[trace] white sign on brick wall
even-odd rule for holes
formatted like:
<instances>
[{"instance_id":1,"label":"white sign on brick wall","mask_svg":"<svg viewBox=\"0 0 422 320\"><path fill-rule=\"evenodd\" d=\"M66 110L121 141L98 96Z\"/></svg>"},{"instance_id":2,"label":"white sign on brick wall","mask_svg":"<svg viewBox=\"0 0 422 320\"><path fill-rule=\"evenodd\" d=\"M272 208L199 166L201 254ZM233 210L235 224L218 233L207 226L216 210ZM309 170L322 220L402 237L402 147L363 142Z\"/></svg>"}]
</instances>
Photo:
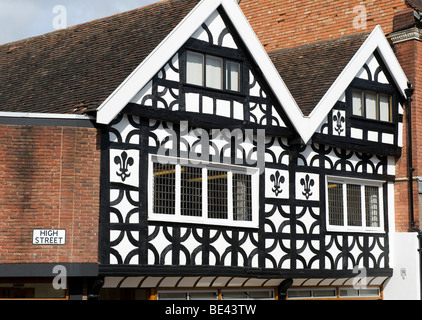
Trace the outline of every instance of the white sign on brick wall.
<instances>
[{"instance_id":1,"label":"white sign on brick wall","mask_svg":"<svg viewBox=\"0 0 422 320\"><path fill-rule=\"evenodd\" d=\"M62 229L34 229L33 232L33 242L31 242L35 245L63 245L65 244L66 236L66 230Z\"/></svg>"}]
</instances>

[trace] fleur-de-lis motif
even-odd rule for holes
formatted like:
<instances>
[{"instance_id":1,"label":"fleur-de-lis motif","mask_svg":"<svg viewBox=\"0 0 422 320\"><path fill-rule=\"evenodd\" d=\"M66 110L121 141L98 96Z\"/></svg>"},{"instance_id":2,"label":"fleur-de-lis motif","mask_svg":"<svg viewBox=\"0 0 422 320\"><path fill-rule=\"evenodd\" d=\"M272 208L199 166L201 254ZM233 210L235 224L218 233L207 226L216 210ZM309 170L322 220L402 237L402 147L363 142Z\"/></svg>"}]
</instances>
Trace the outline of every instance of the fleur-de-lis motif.
<instances>
[{"instance_id":1,"label":"fleur-de-lis motif","mask_svg":"<svg viewBox=\"0 0 422 320\"><path fill-rule=\"evenodd\" d=\"M344 130L344 129L342 125L345 121L345 120L344 116L342 116L340 111L338 111L336 116L335 114L333 117L333 121L336 122L334 130L335 129L338 133L340 135Z\"/></svg>"},{"instance_id":2,"label":"fleur-de-lis motif","mask_svg":"<svg viewBox=\"0 0 422 320\"><path fill-rule=\"evenodd\" d=\"M315 183L313 179L310 179L310 176L307 174L305 177L300 180L300 183L303 187L304 185L304 191L301 193L306 197L307 201L311 195L312 197L311 187L313 187Z\"/></svg>"},{"instance_id":3,"label":"fleur-de-lis motif","mask_svg":"<svg viewBox=\"0 0 422 320\"><path fill-rule=\"evenodd\" d=\"M116 173L122 180L124 182L126 178L130 176L129 170L128 168L134 164L134 160L132 157L128 157L127 153L125 151L120 155L122 156L116 156L114 159L115 164L116 164L120 166L119 171L116 171Z\"/></svg>"},{"instance_id":4,"label":"fleur-de-lis motif","mask_svg":"<svg viewBox=\"0 0 422 320\"><path fill-rule=\"evenodd\" d=\"M276 196L282 192L281 185L283 182L284 184L285 178L282 176L281 176L279 171L276 171L274 175L273 173L270 177L270 180L274 183L274 187L272 188L272 192L274 192Z\"/></svg>"}]
</instances>

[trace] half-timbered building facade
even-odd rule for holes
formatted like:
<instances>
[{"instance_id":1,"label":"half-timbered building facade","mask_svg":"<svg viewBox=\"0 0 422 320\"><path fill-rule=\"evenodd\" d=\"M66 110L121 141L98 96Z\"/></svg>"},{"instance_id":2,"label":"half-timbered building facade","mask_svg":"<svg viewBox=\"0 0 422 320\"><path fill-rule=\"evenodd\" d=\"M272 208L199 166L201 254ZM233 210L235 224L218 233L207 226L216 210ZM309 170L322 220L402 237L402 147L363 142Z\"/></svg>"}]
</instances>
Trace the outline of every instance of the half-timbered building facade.
<instances>
[{"instance_id":1,"label":"half-timbered building facade","mask_svg":"<svg viewBox=\"0 0 422 320\"><path fill-rule=\"evenodd\" d=\"M103 288L114 287L152 288L155 297L175 297L200 288L213 297L223 296L229 288L267 289L265 297L285 294L286 285L328 287L327 296L338 296L337 287L347 287L361 280L370 285L369 293L380 297L382 285L392 275L389 246L389 221L394 214L393 206L395 158L400 155L402 128L402 107L407 81L382 32L377 27L372 33L273 53L267 57L233 1L205 2L197 6L213 8L205 19L192 14L189 25L197 27L177 46L164 44L167 60L140 66L124 84L132 90L128 103L120 104L118 91L98 109L97 120L109 125L103 133L103 191L100 233L100 271L105 277ZM156 70L152 76L135 83L144 68ZM329 62L334 63L333 71L326 69Z\"/></svg>"},{"instance_id":2,"label":"half-timbered building facade","mask_svg":"<svg viewBox=\"0 0 422 320\"><path fill-rule=\"evenodd\" d=\"M178 22L136 61L132 56L132 68L116 83L103 82L112 91L97 96L100 105L81 104L100 136L97 146L101 153L98 242L98 273L90 278L87 296L102 299L123 297L155 299L304 298L383 298L383 291L393 274L394 264L391 249L393 245L395 162L401 154L403 129L403 111L408 81L380 27L365 33L267 53L261 45L236 2L232 0L170 1L155 5L159 16L160 8L182 7Z\"/></svg>"}]
</instances>

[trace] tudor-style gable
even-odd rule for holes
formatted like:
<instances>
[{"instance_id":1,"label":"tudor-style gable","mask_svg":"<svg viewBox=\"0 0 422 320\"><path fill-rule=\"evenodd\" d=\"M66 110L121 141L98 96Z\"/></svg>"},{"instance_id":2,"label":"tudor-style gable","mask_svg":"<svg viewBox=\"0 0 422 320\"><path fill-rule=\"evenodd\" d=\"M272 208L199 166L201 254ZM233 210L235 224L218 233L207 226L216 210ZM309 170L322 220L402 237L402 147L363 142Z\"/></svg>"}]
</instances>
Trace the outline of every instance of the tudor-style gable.
<instances>
[{"instance_id":1,"label":"tudor-style gable","mask_svg":"<svg viewBox=\"0 0 422 320\"><path fill-rule=\"evenodd\" d=\"M242 82L247 79L253 82L242 85L243 89L250 85L254 88L256 97L273 96L273 106L277 112L273 111L271 107L250 105L247 109L256 109L253 120L265 126L273 126L273 129L293 128L292 122L297 120L300 113L298 108L264 49L261 45L236 2L232 0L202 0L185 18L126 79L101 105L97 110L97 123L108 124L126 107L131 107L131 100L139 103L142 96L141 89L146 93L151 93L152 83L148 83L160 72L164 65L163 61L171 62L183 59L183 55L179 57L179 50L193 39L206 43L216 47L225 48L230 56L235 49L247 58L253 67L251 75L241 70L245 77L240 78ZM216 28L217 32L225 31L220 35L212 35L212 43L210 43L209 31ZM229 111L239 116L241 112L238 107ZM206 27L207 31L201 29L207 20L213 24ZM217 9L220 16L216 21L213 17ZM254 86L258 79L265 79L264 83L258 81L259 87ZM225 28L218 31L222 21L224 21ZM224 114L228 113L227 107L223 109ZM234 54L234 60L238 59L238 54ZM210 55L215 55L211 48ZM173 97L177 91L172 90ZM178 79L184 84L183 78ZM259 92L262 87L264 93ZM226 27L229 34L226 34ZM264 118L261 113L265 113Z\"/></svg>"},{"instance_id":2,"label":"tudor-style gable","mask_svg":"<svg viewBox=\"0 0 422 320\"><path fill-rule=\"evenodd\" d=\"M208 18L181 47L176 53L132 99L123 112L135 115L141 115L151 117L159 120L170 119L177 122L181 120L197 124L201 123L216 128L220 127L265 128L274 133L286 137L291 135L291 127L286 126L286 122L290 124L288 117L283 113L283 109L272 95L271 91L261 73L222 9L217 9Z\"/></svg>"},{"instance_id":3,"label":"tudor-style gable","mask_svg":"<svg viewBox=\"0 0 422 320\"><path fill-rule=\"evenodd\" d=\"M311 100L315 101L308 106L299 104L300 89L290 92L291 87L287 80L287 84L282 80L292 76L292 72L286 72L278 65L273 63L258 40L239 7L233 0L222 0L216 1L202 0L191 12L127 78L102 104L97 111L97 123L109 124L133 99L142 90L148 90L148 84L159 72L163 67L163 61L171 62L182 47L192 39L209 43L212 39L212 46L218 46L233 50L240 49L246 55L259 71L260 78L265 80L265 93L272 96L274 105L284 123L292 132L296 132L304 143L308 142L360 70L372 54L377 50L402 97L405 97L405 91L408 81L380 27L377 27L350 51L345 49L344 52L353 53L340 64L334 64L338 70L332 78L325 78L324 74L314 79L312 85L323 83L326 89ZM213 20L211 16L217 10L226 17L226 26L233 40L230 44L222 43L226 34L210 35L210 30L200 30L207 19ZM329 50L325 55L318 57L330 64L331 54ZM266 109L267 113L266 118L270 118L266 125L278 122L271 120L273 111ZM299 55L287 60L287 65L292 64L303 56ZM230 113L239 116L238 108L230 106ZM305 90L307 81L300 81L299 85ZM170 94L175 95L177 91L173 90ZM209 55L214 56L214 52L208 52ZM228 113L227 106L223 112ZM212 28L216 27L219 23L215 23ZM299 77L307 77L302 73ZM178 79L183 83L184 78ZM183 59L182 56L175 59Z\"/></svg>"},{"instance_id":4,"label":"tudor-style gable","mask_svg":"<svg viewBox=\"0 0 422 320\"><path fill-rule=\"evenodd\" d=\"M403 98L379 53L375 51L369 58L329 113L313 137L314 141L330 145L339 146L353 150L365 151L371 153L390 155L399 155L402 146Z\"/></svg>"},{"instance_id":5,"label":"tudor-style gable","mask_svg":"<svg viewBox=\"0 0 422 320\"><path fill-rule=\"evenodd\" d=\"M319 132L320 126L327 121L326 117L338 103L346 103L346 92L351 85L357 83L359 78L363 76L362 68L371 61L379 65L372 71L374 72L367 84L361 83L364 87L368 84L369 88L377 85L382 92L382 86L390 85L390 95L393 90L398 101L404 99L408 81L380 27L376 27L372 32L343 37L332 41L324 41L285 50L280 50L270 53L270 57L294 98L296 104L300 109L300 116L293 123L304 143L308 143L315 134ZM382 73L387 78L381 79L376 72L378 66L382 66ZM394 116L389 122L394 123L400 119ZM340 129L340 135L347 134ZM383 139L390 142L391 137ZM340 111L340 122L343 115ZM375 55L378 60L372 60ZM392 130L387 130L390 134Z\"/></svg>"},{"instance_id":6,"label":"tudor-style gable","mask_svg":"<svg viewBox=\"0 0 422 320\"><path fill-rule=\"evenodd\" d=\"M324 94L309 116L310 126L311 132L307 132L309 137L313 135L327 114L339 100L343 99L346 91L352 84L355 79L363 76L362 68L368 68L368 63L375 66L377 62L372 58L376 56L378 65L373 71L375 75L379 66L378 72L382 71L387 78L391 89L388 90L392 96L394 90L397 101L403 101L406 96L405 91L408 85L408 80L402 69L381 28L378 25L368 36L329 88ZM381 81L386 81L380 77L370 79L369 89L374 83L378 83L376 91L384 91L379 87L383 87ZM398 121L398 117L394 117L391 122ZM399 112L398 105L393 113ZM396 129L396 136L400 134ZM390 140L392 138L386 138L384 141ZM398 141L396 137L394 142Z\"/></svg>"}]
</instances>

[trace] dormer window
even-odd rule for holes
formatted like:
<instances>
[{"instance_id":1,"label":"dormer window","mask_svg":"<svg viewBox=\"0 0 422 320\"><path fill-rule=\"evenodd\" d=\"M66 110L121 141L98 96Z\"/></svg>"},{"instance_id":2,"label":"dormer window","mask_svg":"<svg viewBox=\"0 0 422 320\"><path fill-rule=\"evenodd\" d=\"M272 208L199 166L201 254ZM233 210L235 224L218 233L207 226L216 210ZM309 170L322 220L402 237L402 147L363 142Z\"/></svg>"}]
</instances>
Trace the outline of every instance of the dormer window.
<instances>
[{"instance_id":1,"label":"dormer window","mask_svg":"<svg viewBox=\"0 0 422 320\"><path fill-rule=\"evenodd\" d=\"M353 115L360 116L370 119L388 122L392 122L392 99L391 95L364 90L352 90L352 105Z\"/></svg>"},{"instance_id":2,"label":"dormer window","mask_svg":"<svg viewBox=\"0 0 422 320\"><path fill-rule=\"evenodd\" d=\"M221 90L226 90L240 92L240 63L235 61L220 57L191 51L187 51L186 79L186 83Z\"/></svg>"}]
</instances>

